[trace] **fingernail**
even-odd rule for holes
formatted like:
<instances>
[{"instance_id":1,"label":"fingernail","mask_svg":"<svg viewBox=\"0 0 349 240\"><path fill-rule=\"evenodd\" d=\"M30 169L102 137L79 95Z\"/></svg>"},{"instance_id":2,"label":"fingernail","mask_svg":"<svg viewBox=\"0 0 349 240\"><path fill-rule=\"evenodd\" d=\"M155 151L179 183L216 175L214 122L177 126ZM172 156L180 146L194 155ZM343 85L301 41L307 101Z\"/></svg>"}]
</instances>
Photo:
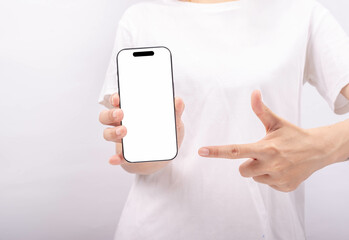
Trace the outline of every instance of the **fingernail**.
<instances>
[{"instance_id":1,"label":"fingernail","mask_svg":"<svg viewBox=\"0 0 349 240\"><path fill-rule=\"evenodd\" d=\"M122 130L119 128L117 128L116 131L116 135L121 135Z\"/></svg>"},{"instance_id":2,"label":"fingernail","mask_svg":"<svg viewBox=\"0 0 349 240\"><path fill-rule=\"evenodd\" d=\"M205 156L209 155L209 149L205 148L200 148L199 150L199 154L203 156Z\"/></svg>"},{"instance_id":3,"label":"fingernail","mask_svg":"<svg viewBox=\"0 0 349 240\"><path fill-rule=\"evenodd\" d=\"M117 118L117 115L119 110L117 108L115 111L114 109L113 116L115 118Z\"/></svg>"}]
</instances>

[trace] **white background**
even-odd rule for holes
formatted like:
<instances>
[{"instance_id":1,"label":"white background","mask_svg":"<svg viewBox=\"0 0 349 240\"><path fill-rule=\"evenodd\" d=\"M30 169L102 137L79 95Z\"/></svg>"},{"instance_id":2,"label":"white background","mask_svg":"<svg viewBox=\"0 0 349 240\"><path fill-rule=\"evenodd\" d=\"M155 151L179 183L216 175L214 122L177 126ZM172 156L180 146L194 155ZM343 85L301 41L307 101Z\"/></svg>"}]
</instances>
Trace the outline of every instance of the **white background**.
<instances>
[{"instance_id":1,"label":"white background","mask_svg":"<svg viewBox=\"0 0 349 240\"><path fill-rule=\"evenodd\" d=\"M126 7L137 1L125 0L0 0L0 240L78 239L91 240L112 239L116 225L128 192L133 176L126 173L119 168L108 164L108 157L112 155L114 150L113 145L104 141L102 135L103 128L98 121L98 114L102 107L97 105L97 100L111 52L118 20ZM310 240L349 239L349 162L332 165L314 174L306 183L306 221L307 233ZM314 127L332 123L349 118L349 115L338 116L331 112L325 102L313 88L307 85L303 96L303 127ZM349 4L347 0L320 0L324 5L328 7L349 34Z\"/></svg>"}]
</instances>

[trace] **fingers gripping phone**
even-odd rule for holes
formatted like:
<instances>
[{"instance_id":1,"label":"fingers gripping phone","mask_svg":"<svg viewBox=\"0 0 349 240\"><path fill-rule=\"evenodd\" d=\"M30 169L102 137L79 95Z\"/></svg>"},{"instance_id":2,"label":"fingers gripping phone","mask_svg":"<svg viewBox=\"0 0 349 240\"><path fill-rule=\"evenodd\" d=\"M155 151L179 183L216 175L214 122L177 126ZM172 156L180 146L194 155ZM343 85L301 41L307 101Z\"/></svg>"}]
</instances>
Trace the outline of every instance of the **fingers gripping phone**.
<instances>
[{"instance_id":1,"label":"fingers gripping phone","mask_svg":"<svg viewBox=\"0 0 349 240\"><path fill-rule=\"evenodd\" d=\"M175 109L175 105L173 77L172 56L168 48L161 46L156 47L134 48L128 48L120 50L117 56L118 88L118 92L120 99L120 107L124 113L124 117L121 124L125 126L127 130L127 134L122 140L122 146L123 156L126 161L134 163L142 162L172 160L177 156L178 150Z\"/></svg>"}]
</instances>

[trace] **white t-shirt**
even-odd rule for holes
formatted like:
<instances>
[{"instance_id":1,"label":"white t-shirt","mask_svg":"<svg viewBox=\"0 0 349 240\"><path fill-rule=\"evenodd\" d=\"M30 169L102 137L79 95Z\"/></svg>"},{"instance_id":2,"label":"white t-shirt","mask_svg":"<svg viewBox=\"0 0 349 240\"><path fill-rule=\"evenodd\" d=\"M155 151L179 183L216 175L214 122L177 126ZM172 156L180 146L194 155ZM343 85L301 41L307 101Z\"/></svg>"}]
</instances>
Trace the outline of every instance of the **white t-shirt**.
<instances>
[{"instance_id":1,"label":"white t-shirt","mask_svg":"<svg viewBox=\"0 0 349 240\"><path fill-rule=\"evenodd\" d=\"M185 138L177 156L167 167L152 175L136 175L117 228L116 239L121 240L190 240L218 240L235 239L240 240L273 239L298 240L305 239L304 220L304 184L300 185L296 191L285 193L277 191L266 185L257 183L250 178L243 178L238 171L239 165L247 159L240 160L205 158L198 155L197 150L203 146L256 142L265 136L265 129L250 107L251 92L255 89L260 89L265 103L278 115L296 125L300 125L300 102L303 85L307 82L315 86L334 112L341 114L349 111L349 101L339 92L349 81L349 38L328 10L314 0L244 0L211 4L184 2L177 0L155 0L135 4L127 9L119 22L115 46L99 101L110 109L108 101L109 95L117 91L116 66L116 54L120 49L128 47L165 46L172 51L175 95L183 99L186 106L182 119L185 125Z\"/></svg>"}]
</instances>

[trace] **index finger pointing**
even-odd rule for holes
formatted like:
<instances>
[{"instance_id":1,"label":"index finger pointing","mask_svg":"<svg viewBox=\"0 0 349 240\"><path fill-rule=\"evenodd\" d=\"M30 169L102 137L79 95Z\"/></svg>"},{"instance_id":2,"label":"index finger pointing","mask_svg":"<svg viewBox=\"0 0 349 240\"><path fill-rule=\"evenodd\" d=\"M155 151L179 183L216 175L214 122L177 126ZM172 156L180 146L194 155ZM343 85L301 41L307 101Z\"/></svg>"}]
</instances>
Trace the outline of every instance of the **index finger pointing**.
<instances>
[{"instance_id":1,"label":"index finger pointing","mask_svg":"<svg viewBox=\"0 0 349 240\"><path fill-rule=\"evenodd\" d=\"M259 146L255 143L252 143L248 144L236 144L217 146L211 146L200 148L198 152L201 156L205 157L218 158L227 158L231 159L248 158L259 158L260 156Z\"/></svg>"}]
</instances>

